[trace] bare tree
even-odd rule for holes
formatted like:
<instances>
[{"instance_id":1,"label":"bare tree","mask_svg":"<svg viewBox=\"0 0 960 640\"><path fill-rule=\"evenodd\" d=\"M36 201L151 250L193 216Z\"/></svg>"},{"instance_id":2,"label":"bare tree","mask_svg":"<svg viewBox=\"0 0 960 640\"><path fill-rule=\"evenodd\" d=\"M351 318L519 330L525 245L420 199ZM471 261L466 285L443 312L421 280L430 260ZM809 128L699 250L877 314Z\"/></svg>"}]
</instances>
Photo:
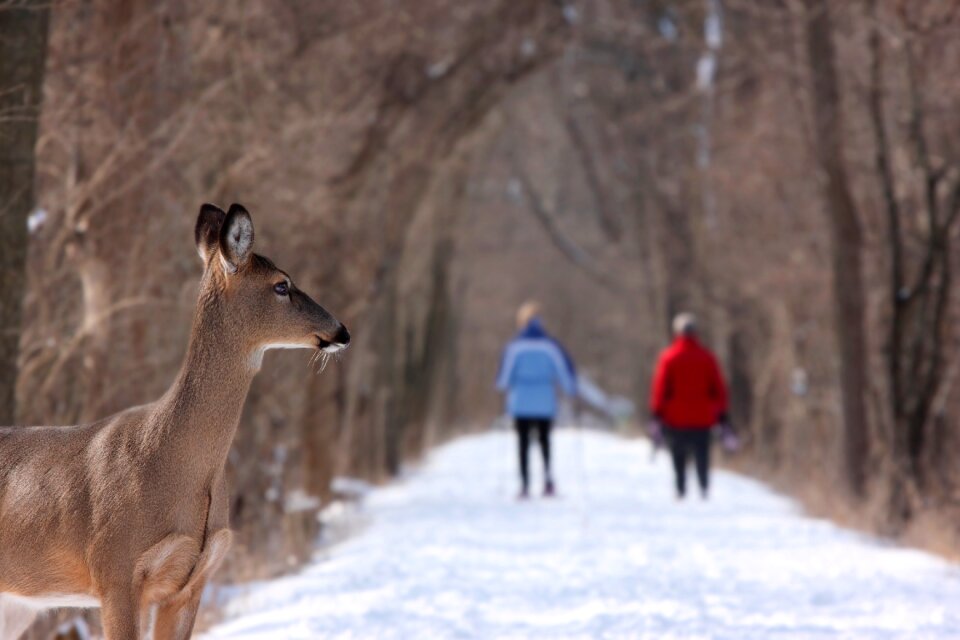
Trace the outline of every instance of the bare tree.
<instances>
[{"instance_id":1,"label":"bare tree","mask_svg":"<svg viewBox=\"0 0 960 640\"><path fill-rule=\"evenodd\" d=\"M893 159L900 151L888 125L884 25L875 0L868 3L872 26L869 34L870 72L868 103L875 148L874 157L875 171L881 187L886 228L889 269L889 317L886 341L886 357L890 413L893 429L888 439L894 468L891 497L891 513L902 520L908 518L910 506L903 492L915 483L922 486L928 479L922 462L928 444L931 413L944 376L952 282L950 254L951 241L960 213L960 161L934 151L929 139L930 121L920 60L924 46L922 35L951 22L952 15L927 25L914 24L903 4L899 13L905 32L901 39L904 62L906 114L902 145L907 153L899 154L910 161L909 179L898 178ZM903 193L916 195L904 201Z\"/></svg>"},{"instance_id":2,"label":"bare tree","mask_svg":"<svg viewBox=\"0 0 960 640\"><path fill-rule=\"evenodd\" d=\"M806 42L812 79L815 150L820 169L826 217L831 233L835 336L839 357L841 392L844 422L844 456L849 487L856 496L865 492L868 437L865 393L867 388L864 287L862 269L863 237L859 218L852 194L844 161L842 114L831 18L827 0L806 0L807 16Z\"/></svg>"},{"instance_id":3,"label":"bare tree","mask_svg":"<svg viewBox=\"0 0 960 640\"><path fill-rule=\"evenodd\" d=\"M15 392L27 242L27 218L34 205L34 157L46 54L49 8L45 0L26 0L7 7L0 6L0 424L13 424L15 414Z\"/></svg>"}]
</instances>

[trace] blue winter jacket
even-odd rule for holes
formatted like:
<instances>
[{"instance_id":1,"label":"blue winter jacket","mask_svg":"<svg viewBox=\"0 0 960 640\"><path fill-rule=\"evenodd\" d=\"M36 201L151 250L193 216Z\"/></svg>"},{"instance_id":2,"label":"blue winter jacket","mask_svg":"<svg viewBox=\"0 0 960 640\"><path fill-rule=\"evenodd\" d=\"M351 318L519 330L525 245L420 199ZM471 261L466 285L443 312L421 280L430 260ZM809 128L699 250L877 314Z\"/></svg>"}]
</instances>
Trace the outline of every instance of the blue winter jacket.
<instances>
[{"instance_id":1,"label":"blue winter jacket","mask_svg":"<svg viewBox=\"0 0 960 640\"><path fill-rule=\"evenodd\" d=\"M496 388L507 392L507 411L512 417L553 419L557 411L556 388L558 384L568 396L576 396L576 373L572 360L560 344L545 332L538 318L533 318L505 348L502 358Z\"/></svg>"}]
</instances>

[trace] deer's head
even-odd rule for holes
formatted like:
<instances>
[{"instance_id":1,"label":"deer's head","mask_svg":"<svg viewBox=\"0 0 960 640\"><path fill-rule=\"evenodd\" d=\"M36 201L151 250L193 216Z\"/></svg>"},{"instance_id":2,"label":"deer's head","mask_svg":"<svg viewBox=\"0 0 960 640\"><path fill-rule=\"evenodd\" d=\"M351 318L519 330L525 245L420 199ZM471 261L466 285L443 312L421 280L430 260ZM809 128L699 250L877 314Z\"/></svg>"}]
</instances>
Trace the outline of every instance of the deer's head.
<instances>
[{"instance_id":1,"label":"deer's head","mask_svg":"<svg viewBox=\"0 0 960 640\"><path fill-rule=\"evenodd\" d=\"M271 260L253 253L254 230L251 216L241 205L233 204L226 213L214 205L206 204L201 207L195 231L196 246L205 266L200 303L214 307L226 331L233 331L244 348L258 361L264 350L275 348L298 348L313 349L328 354L343 350L350 342L350 336L345 326L326 310L297 288L289 275L275 266Z\"/></svg>"}]
</instances>

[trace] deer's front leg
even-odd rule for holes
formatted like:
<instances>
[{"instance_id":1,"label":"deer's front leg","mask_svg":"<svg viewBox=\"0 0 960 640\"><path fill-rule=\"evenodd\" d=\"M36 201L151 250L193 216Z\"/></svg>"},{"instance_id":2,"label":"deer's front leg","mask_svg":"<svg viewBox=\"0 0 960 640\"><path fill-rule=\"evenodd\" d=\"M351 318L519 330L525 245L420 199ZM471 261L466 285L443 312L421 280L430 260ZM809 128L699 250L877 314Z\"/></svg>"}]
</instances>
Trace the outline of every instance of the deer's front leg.
<instances>
[{"instance_id":1,"label":"deer's front leg","mask_svg":"<svg viewBox=\"0 0 960 640\"><path fill-rule=\"evenodd\" d=\"M204 587L208 579L220 566L232 541L232 533L227 529L221 529L209 537L205 547L199 557L187 583L178 594L161 602L158 608L154 630L154 640L185 640L190 637Z\"/></svg>"},{"instance_id":2,"label":"deer's front leg","mask_svg":"<svg viewBox=\"0 0 960 640\"><path fill-rule=\"evenodd\" d=\"M101 606L101 616L106 640L140 640L140 623L139 596L131 584L115 585L103 595Z\"/></svg>"},{"instance_id":3,"label":"deer's front leg","mask_svg":"<svg viewBox=\"0 0 960 640\"><path fill-rule=\"evenodd\" d=\"M176 599L170 602L162 604L158 607L154 629L153 640L188 640L191 635L205 583L199 583L196 590L186 599Z\"/></svg>"}]
</instances>

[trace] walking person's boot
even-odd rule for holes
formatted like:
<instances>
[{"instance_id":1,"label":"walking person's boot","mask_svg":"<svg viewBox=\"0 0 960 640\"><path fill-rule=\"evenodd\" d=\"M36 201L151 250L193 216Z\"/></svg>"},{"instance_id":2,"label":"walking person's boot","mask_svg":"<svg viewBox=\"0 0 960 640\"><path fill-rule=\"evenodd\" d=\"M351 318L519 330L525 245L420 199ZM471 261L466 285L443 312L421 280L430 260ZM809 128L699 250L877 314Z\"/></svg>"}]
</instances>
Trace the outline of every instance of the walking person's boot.
<instances>
[{"instance_id":1,"label":"walking person's boot","mask_svg":"<svg viewBox=\"0 0 960 640\"><path fill-rule=\"evenodd\" d=\"M552 479L548 479L545 483L544 487L543 496L546 497L556 497L556 492L554 483Z\"/></svg>"}]
</instances>

